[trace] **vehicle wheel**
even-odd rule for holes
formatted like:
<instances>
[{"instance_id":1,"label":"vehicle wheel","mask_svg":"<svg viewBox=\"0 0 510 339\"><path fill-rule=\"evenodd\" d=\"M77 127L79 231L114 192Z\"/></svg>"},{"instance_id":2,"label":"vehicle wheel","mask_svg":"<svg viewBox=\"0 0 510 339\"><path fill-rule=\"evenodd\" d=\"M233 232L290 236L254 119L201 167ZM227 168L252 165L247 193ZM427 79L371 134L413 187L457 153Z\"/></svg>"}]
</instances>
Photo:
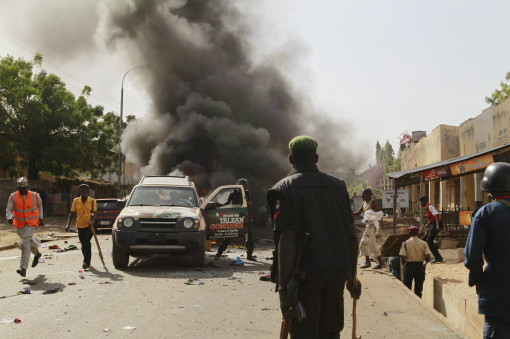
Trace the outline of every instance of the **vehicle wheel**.
<instances>
[{"instance_id":1,"label":"vehicle wheel","mask_svg":"<svg viewBox=\"0 0 510 339\"><path fill-rule=\"evenodd\" d=\"M121 250L116 244L114 237L112 237L113 243L112 251L112 255L113 263L116 268L126 268L129 262L129 254Z\"/></svg>"},{"instance_id":2,"label":"vehicle wheel","mask_svg":"<svg viewBox=\"0 0 510 339\"><path fill-rule=\"evenodd\" d=\"M205 264L205 248L202 248L193 253L191 257L191 262L192 266L203 267Z\"/></svg>"}]
</instances>

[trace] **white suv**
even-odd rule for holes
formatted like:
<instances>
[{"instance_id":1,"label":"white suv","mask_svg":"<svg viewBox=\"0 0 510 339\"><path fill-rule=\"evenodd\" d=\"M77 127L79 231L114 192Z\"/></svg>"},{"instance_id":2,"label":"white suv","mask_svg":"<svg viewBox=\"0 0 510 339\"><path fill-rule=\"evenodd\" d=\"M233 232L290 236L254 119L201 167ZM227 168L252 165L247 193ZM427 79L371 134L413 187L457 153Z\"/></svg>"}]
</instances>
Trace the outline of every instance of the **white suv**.
<instances>
[{"instance_id":1,"label":"white suv","mask_svg":"<svg viewBox=\"0 0 510 339\"><path fill-rule=\"evenodd\" d=\"M112 229L112 239L113 247L112 251L113 263L115 267L122 268L128 266L130 254L134 256L161 253L173 253L191 255L192 265L202 267L205 263L205 239L215 239L241 237L245 233L248 221L246 217L247 207L244 191L240 185L232 185L219 187L207 198L201 206L194 184L189 177L169 176L145 176L133 189L126 201L119 202L123 209L117 218ZM228 194L236 190L242 190L243 204L231 205L224 205L228 198Z\"/></svg>"}]
</instances>

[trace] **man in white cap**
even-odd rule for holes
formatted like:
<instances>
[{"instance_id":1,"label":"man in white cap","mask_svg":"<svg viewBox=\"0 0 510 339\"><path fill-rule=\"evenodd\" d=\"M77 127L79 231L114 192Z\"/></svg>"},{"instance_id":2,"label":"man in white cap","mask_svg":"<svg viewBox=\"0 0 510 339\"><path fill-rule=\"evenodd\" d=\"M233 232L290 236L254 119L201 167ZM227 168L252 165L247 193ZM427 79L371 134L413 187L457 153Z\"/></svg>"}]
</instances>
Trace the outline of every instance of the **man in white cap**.
<instances>
[{"instance_id":1,"label":"man in white cap","mask_svg":"<svg viewBox=\"0 0 510 339\"><path fill-rule=\"evenodd\" d=\"M20 268L16 272L25 278L31 252L35 255L31 266L34 267L38 264L41 254L38 249L38 245L33 236L36 227L40 226L44 226L43 217L43 209L41 197L38 193L28 190L28 178L22 177L17 180L18 190L12 193L8 200L6 211L6 216L9 223L14 225L17 229L17 233L21 239L21 251Z\"/></svg>"}]
</instances>

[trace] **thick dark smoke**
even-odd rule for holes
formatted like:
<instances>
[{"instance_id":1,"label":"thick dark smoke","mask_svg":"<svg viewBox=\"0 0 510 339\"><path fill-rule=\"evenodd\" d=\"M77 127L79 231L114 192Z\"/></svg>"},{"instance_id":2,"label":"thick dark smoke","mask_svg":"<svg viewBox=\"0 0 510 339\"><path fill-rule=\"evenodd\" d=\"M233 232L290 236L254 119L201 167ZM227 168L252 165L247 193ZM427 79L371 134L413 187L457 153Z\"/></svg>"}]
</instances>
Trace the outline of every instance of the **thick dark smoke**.
<instances>
[{"instance_id":1,"label":"thick dark smoke","mask_svg":"<svg viewBox=\"0 0 510 339\"><path fill-rule=\"evenodd\" d=\"M142 165L144 174L165 174L179 172L191 175L203 193L220 184L233 183L240 177L248 178L252 189L265 190L289 171L290 167L286 157L288 141L296 135L311 134L320 141L320 169L331 171L356 168L361 160L351 152L341 147L347 128L329 121L321 121L321 117L305 110L306 105L302 95L297 94L281 72L279 64L256 64L252 61L249 40L253 27L246 23L232 1L213 1L193 0L176 2L172 1L140 0L122 4L118 2L105 3L107 13L103 19L109 47L125 49L134 64L149 64L149 68L144 72L153 101L153 112L149 118L141 119L128 127L122 137L122 146L127 159Z\"/></svg>"}]
</instances>

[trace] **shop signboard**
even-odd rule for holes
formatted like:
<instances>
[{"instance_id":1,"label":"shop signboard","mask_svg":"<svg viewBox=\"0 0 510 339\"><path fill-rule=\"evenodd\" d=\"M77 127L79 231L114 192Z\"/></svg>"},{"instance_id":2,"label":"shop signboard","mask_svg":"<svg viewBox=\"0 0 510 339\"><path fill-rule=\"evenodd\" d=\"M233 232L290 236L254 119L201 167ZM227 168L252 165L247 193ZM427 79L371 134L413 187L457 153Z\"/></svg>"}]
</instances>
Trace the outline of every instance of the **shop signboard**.
<instances>
[{"instance_id":1,"label":"shop signboard","mask_svg":"<svg viewBox=\"0 0 510 339\"><path fill-rule=\"evenodd\" d=\"M400 189L398 190L397 191L397 208L408 208L409 206L409 191L406 189ZM393 208L394 207L394 203L393 199L395 191L393 190L383 190L382 193L382 208L385 209Z\"/></svg>"},{"instance_id":2,"label":"shop signboard","mask_svg":"<svg viewBox=\"0 0 510 339\"><path fill-rule=\"evenodd\" d=\"M490 164L494 163L494 160L492 154L489 154L478 157L450 165L450 168L452 175L458 175L475 171L485 168Z\"/></svg>"},{"instance_id":3,"label":"shop signboard","mask_svg":"<svg viewBox=\"0 0 510 339\"><path fill-rule=\"evenodd\" d=\"M443 166L441 167L427 170L423 172L423 176L425 181L429 181L439 179L446 177L450 175L450 171L448 167L447 166Z\"/></svg>"}]
</instances>

